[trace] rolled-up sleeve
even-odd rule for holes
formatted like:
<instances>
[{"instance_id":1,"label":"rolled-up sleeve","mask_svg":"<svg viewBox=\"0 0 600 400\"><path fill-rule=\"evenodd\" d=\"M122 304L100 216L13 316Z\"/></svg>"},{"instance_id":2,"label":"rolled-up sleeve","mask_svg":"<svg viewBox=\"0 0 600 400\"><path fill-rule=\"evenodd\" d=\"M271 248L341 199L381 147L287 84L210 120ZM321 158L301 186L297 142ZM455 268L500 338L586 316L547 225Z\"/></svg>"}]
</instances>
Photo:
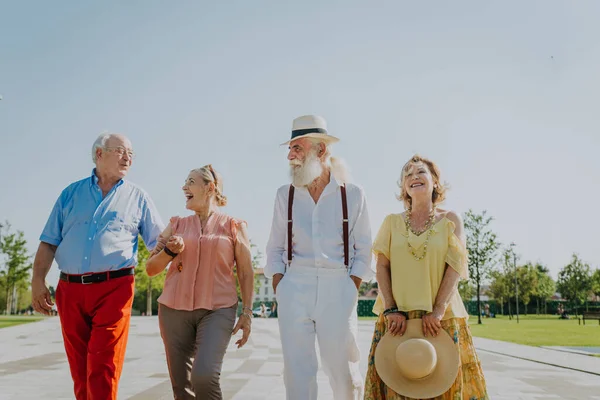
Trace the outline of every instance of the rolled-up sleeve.
<instances>
[{"instance_id":1,"label":"rolled-up sleeve","mask_svg":"<svg viewBox=\"0 0 600 400\"><path fill-rule=\"evenodd\" d=\"M271 278L278 273L284 274L285 272L284 254L286 253L285 244L287 236L286 229L287 225L285 203L284 195L285 191L281 188L277 193L274 206L272 225L269 238L266 249L267 262L264 269L264 273L267 278Z\"/></svg>"},{"instance_id":2,"label":"rolled-up sleeve","mask_svg":"<svg viewBox=\"0 0 600 400\"><path fill-rule=\"evenodd\" d=\"M372 247L372 250L375 256L381 254L390 260L391 233L391 215L388 215L384 220L379 230L375 240Z\"/></svg>"},{"instance_id":3,"label":"rolled-up sleeve","mask_svg":"<svg viewBox=\"0 0 600 400\"><path fill-rule=\"evenodd\" d=\"M371 280L374 275L374 272L371 267L372 254L371 247L372 241L369 217L366 198L363 191L360 189L360 205L356 221L352 233L354 240L354 255L352 264L350 274L360 278L365 281Z\"/></svg>"},{"instance_id":4,"label":"rolled-up sleeve","mask_svg":"<svg viewBox=\"0 0 600 400\"><path fill-rule=\"evenodd\" d=\"M40 236L39 240L54 246L58 246L62 241L62 231L64 219L63 207L65 191L63 191L55 203L50 215Z\"/></svg>"},{"instance_id":5,"label":"rolled-up sleeve","mask_svg":"<svg viewBox=\"0 0 600 400\"><path fill-rule=\"evenodd\" d=\"M164 229L165 226L153 202L149 196L145 195L143 199L142 210L142 216L139 229L144 242L149 250L153 250L156 246L160 235Z\"/></svg>"}]
</instances>

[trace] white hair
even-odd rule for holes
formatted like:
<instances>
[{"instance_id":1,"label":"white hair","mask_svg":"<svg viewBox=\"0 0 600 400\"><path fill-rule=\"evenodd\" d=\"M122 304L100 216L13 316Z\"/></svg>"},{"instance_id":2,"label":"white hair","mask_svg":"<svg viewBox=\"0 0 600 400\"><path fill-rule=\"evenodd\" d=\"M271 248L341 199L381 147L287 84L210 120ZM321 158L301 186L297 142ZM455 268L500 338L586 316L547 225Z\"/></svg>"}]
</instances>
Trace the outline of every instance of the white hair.
<instances>
[{"instance_id":1,"label":"white hair","mask_svg":"<svg viewBox=\"0 0 600 400\"><path fill-rule=\"evenodd\" d=\"M316 148L311 148L308 152L305 159L303 161L295 160L290 160L290 175L293 185L297 187L305 187L309 185L323 173L323 166L318 158Z\"/></svg>"},{"instance_id":2,"label":"white hair","mask_svg":"<svg viewBox=\"0 0 600 400\"><path fill-rule=\"evenodd\" d=\"M111 137L117 135L112 133L106 132L102 132L95 141L92 148L92 159L95 165L97 162L97 149L101 148L105 148L107 142Z\"/></svg>"},{"instance_id":3,"label":"white hair","mask_svg":"<svg viewBox=\"0 0 600 400\"><path fill-rule=\"evenodd\" d=\"M347 165L344 160L338 157L330 156L329 159L329 163L330 171L337 181L343 184L351 182L351 177L349 169Z\"/></svg>"},{"instance_id":4,"label":"white hair","mask_svg":"<svg viewBox=\"0 0 600 400\"><path fill-rule=\"evenodd\" d=\"M320 139L316 138L310 138L313 147L317 146L322 143L325 148L325 156L326 164L329 168L331 173L338 182L343 184L351 181L351 177L348 166L342 158L336 157L331 154L331 150L327 143Z\"/></svg>"}]
</instances>

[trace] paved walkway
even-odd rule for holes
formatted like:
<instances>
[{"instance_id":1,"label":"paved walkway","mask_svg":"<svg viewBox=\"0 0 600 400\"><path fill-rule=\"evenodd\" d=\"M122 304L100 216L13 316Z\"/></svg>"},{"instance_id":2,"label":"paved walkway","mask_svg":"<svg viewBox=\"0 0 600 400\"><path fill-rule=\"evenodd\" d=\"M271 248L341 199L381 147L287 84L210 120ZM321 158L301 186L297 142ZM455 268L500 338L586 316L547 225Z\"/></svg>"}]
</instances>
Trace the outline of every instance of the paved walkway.
<instances>
[{"instance_id":1,"label":"paved walkway","mask_svg":"<svg viewBox=\"0 0 600 400\"><path fill-rule=\"evenodd\" d=\"M594 373L600 370L600 358L510 344L477 338L476 342L486 378L491 400L580 399L600 400L600 376L550 365L563 363L570 368L574 366ZM0 329L0 399L72 399L71 380L64 352L58 319L52 318L40 322ZM255 319L252 340L243 348L238 350L231 346L227 354L222 377L222 385L225 399L236 400L285 400L284 389L281 375L283 364L276 319ZM142 400L172 399L162 344L158 330L156 317L134 317L119 395L119 399ZM359 341L363 354L368 353L374 323L361 320ZM318 375L319 389L319 399L332 399L332 392L321 370ZM362 372L366 372L366 357L362 357ZM548 364L542 364L526 359L538 360Z\"/></svg>"},{"instance_id":2,"label":"paved walkway","mask_svg":"<svg viewBox=\"0 0 600 400\"><path fill-rule=\"evenodd\" d=\"M474 342L477 349L493 353L506 355L524 360L533 361L553 366L558 366L591 374L590 378L596 374L596 379L600 381L600 358L572 351L562 351L558 348L540 347L535 347L481 338L474 338ZM600 335L600 329L598 329L598 335Z\"/></svg>"}]
</instances>

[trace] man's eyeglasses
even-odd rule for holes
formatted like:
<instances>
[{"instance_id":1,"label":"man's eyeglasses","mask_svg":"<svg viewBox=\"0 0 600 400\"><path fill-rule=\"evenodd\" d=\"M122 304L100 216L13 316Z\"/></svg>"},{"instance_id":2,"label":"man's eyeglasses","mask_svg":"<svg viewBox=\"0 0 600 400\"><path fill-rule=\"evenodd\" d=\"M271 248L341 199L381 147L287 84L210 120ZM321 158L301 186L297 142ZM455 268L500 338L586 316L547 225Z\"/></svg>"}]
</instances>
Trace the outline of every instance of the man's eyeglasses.
<instances>
[{"instance_id":1,"label":"man's eyeglasses","mask_svg":"<svg viewBox=\"0 0 600 400\"><path fill-rule=\"evenodd\" d=\"M130 159L134 159L135 158L135 154L132 150L128 150L122 147L105 147L104 149L110 152L114 152L118 154L122 157L126 154L127 154Z\"/></svg>"}]
</instances>

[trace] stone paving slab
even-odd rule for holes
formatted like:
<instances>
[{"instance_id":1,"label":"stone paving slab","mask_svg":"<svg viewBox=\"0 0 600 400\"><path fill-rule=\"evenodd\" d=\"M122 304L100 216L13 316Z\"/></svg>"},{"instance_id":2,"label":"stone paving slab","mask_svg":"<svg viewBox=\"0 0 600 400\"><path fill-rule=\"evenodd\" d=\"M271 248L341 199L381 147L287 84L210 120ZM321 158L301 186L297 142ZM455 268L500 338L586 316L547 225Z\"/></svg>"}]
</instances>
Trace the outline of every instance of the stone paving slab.
<instances>
[{"instance_id":1,"label":"stone paving slab","mask_svg":"<svg viewBox=\"0 0 600 400\"><path fill-rule=\"evenodd\" d=\"M587 372L591 374L597 375L597 379L600 380L600 358L573 352L559 351L549 348L528 346L524 345L482 338L474 338L474 343L477 349L487 351L493 353L498 353L530 361L552 365L556 365L575 370ZM598 333L600 336L600 328Z\"/></svg>"},{"instance_id":2,"label":"stone paving slab","mask_svg":"<svg viewBox=\"0 0 600 400\"><path fill-rule=\"evenodd\" d=\"M7 328L0 329L0 400L25 399L73 399L71 380L62 342L58 318L50 318L43 321ZM487 382L490 398L496 400L579 399L600 400L600 377L586 373L560 368L497 354L504 348L504 342L492 343L475 338L476 345L482 347L479 352ZM285 391L282 378L283 364L276 319L255 319L252 336L248 344L242 349L235 349L232 341L227 353L222 373L222 387L225 400L285 400ZM133 317L125 364L119 392L119 399L149 400L173 399L167 371L163 345L160 336L156 317ZM373 330L373 321L360 321L359 326L359 342L362 353L361 369L364 375L366 369L366 357L368 353ZM318 375L319 399L333 399L330 387L321 369ZM492 346L494 354L484 348ZM549 350L552 354L561 352Z\"/></svg>"}]
</instances>

